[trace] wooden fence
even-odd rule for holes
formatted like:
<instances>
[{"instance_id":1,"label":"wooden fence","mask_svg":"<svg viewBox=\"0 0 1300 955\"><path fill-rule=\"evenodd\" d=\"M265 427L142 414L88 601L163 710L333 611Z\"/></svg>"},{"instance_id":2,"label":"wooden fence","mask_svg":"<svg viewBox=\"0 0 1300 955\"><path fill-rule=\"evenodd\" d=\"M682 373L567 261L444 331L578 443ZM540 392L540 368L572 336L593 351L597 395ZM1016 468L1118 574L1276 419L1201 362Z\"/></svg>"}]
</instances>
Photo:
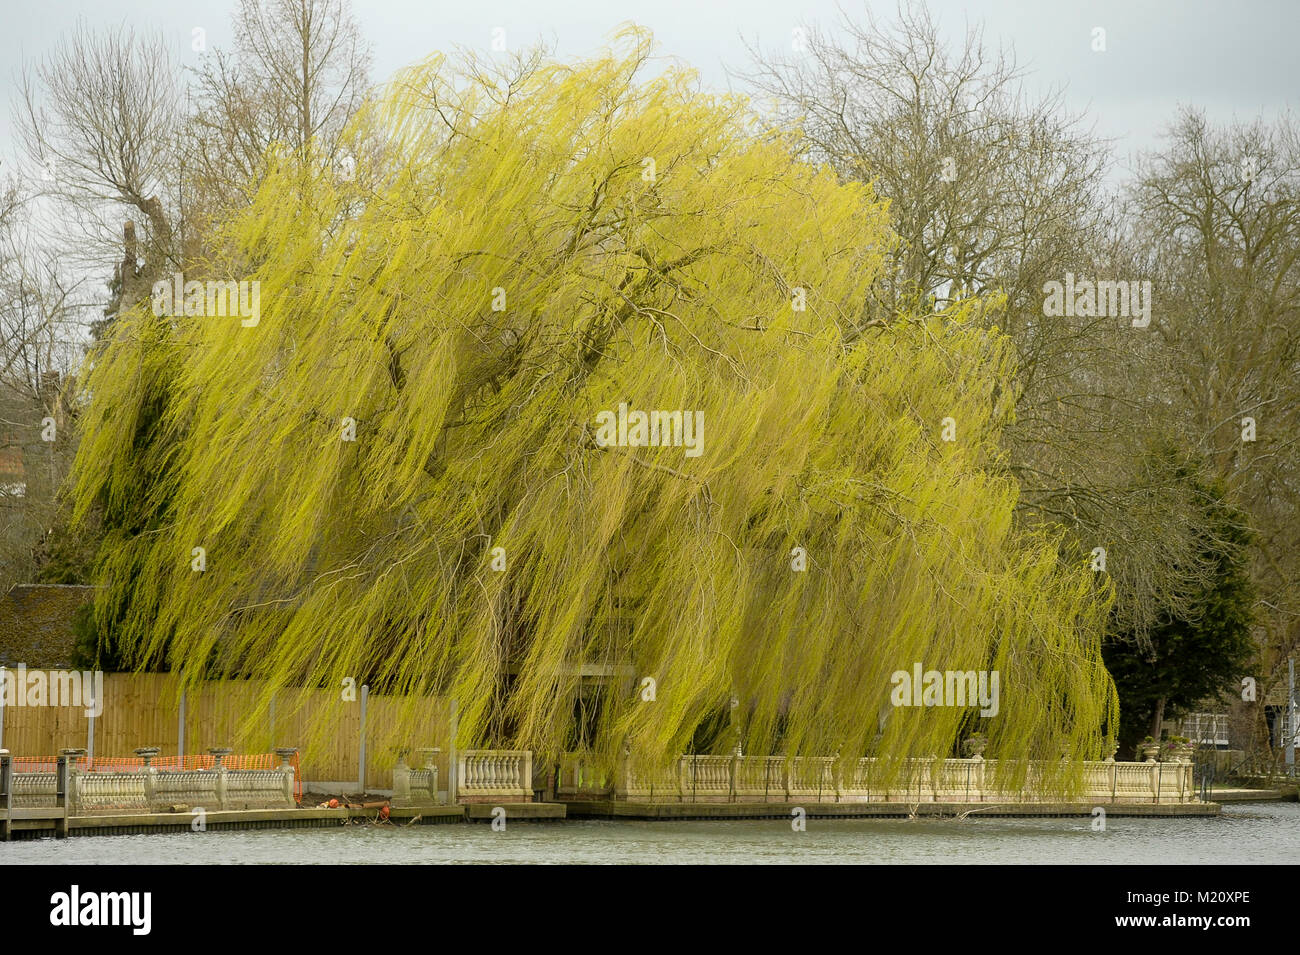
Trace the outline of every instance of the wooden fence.
<instances>
[{"instance_id":1,"label":"wooden fence","mask_svg":"<svg viewBox=\"0 0 1300 955\"><path fill-rule=\"evenodd\" d=\"M268 708L262 681L210 681L184 694L184 754L205 753L209 747L226 746L238 753L272 751L275 747L299 746L301 775L306 781L357 782L359 775L362 691L281 689ZM105 674L102 711L94 719L93 753L98 757L131 756L136 747L159 746L162 756L177 755L183 704L172 674L112 674ZM391 697L371 693L366 700L366 786L370 789L389 789L398 749L438 746L443 750L439 762L440 778L447 779L451 709L443 699ZM15 756L54 756L63 748L88 748L90 720L82 706L7 706L3 707L1 745Z\"/></svg>"}]
</instances>

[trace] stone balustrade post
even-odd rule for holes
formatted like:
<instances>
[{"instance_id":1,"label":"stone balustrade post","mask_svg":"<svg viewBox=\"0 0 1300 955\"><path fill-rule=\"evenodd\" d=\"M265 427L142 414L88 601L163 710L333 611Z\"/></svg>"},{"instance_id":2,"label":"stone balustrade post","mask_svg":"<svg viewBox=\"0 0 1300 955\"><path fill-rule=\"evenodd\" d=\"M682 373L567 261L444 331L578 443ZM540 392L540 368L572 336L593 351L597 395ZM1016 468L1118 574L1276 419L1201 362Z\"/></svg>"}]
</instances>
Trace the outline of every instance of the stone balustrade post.
<instances>
[{"instance_id":1,"label":"stone balustrade post","mask_svg":"<svg viewBox=\"0 0 1300 955\"><path fill-rule=\"evenodd\" d=\"M207 750L214 758L214 770L217 774L216 785L216 797L219 810L227 807L228 791L227 767L223 764L224 757L231 753L233 749L222 747L214 747Z\"/></svg>"},{"instance_id":2,"label":"stone balustrade post","mask_svg":"<svg viewBox=\"0 0 1300 955\"><path fill-rule=\"evenodd\" d=\"M282 772L284 797L288 806L292 807L296 805L295 790L295 773L292 763L292 759L299 749L295 747L281 747L274 750L281 760L280 772Z\"/></svg>"},{"instance_id":3,"label":"stone balustrade post","mask_svg":"<svg viewBox=\"0 0 1300 955\"><path fill-rule=\"evenodd\" d=\"M613 798L618 799L627 799L630 780L630 768L629 764L630 746L624 745L620 750L615 762L614 775Z\"/></svg>"},{"instance_id":4,"label":"stone balustrade post","mask_svg":"<svg viewBox=\"0 0 1300 955\"><path fill-rule=\"evenodd\" d=\"M58 765L58 782L62 785L56 785L56 793L62 794L62 800L59 804L65 806L69 816L78 813L80 801L80 789L78 760L88 752L83 748L66 748L60 750Z\"/></svg>"},{"instance_id":5,"label":"stone balustrade post","mask_svg":"<svg viewBox=\"0 0 1300 955\"><path fill-rule=\"evenodd\" d=\"M441 753L441 747L432 747L428 748L422 748L418 751L422 754L422 767L429 772L429 790L431 801L435 804L439 804L438 773L437 760Z\"/></svg>"},{"instance_id":6,"label":"stone balustrade post","mask_svg":"<svg viewBox=\"0 0 1300 955\"><path fill-rule=\"evenodd\" d=\"M155 801L157 790L156 782L157 770L152 764L152 759L160 753L160 747L141 747L134 750L135 754L141 758L144 764L140 771L144 775L145 797L147 804L152 808Z\"/></svg>"},{"instance_id":7,"label":"stone balustrade post","mask_svg":"<svg viewBox=\"0 0 1300 955\"><path fill-rule=\"evenodd\" d=\"M531 750L525 750L522 754L522 772L521 785L525 794L524 801L532 801L533 785L533 777L532 754Z\"/></svg>"},{"instance_id":8,"label":"stone balustrade post","mask_svg":"<svg viewBox=\"0 0 1300 955\"><path fill-rule=\"evenodd\" d=\"M0 807L6 814L6 818L4 838L7 842L11 838L10 827L8 821L12 807L13 786L12 760L8 749L0 749Z\"/></svg>"},{"instance_id":9,"label":"stone balustrade post","mask_svg":"<svg viewBox=\"0 0 1300 955\"><path fill-rule=\"evenodd\" d=\"M394 805L401 805L401 801L410 800L410 770L406 762L405 750L399 752L397 763L394 768L392 776Z\"/></svg>"}]
</instances>

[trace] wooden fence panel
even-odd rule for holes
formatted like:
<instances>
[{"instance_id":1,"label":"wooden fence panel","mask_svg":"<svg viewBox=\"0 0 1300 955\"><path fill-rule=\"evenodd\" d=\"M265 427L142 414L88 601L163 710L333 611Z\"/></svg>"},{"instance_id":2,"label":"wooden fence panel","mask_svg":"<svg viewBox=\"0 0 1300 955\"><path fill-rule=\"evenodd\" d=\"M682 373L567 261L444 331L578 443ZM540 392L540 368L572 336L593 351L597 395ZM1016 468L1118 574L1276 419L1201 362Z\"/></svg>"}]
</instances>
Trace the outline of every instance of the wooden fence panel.
<instances>
[{"instance_id":1,"label":"wooden fence panel","mask_svg":"<svg viewBox=\"0 0 1300 955\"><path fill-rule=\"evenodd\" d=\"M186 693L185 754L203 754L209 747L224 746L239 752L268 752L279 746L299 746L302 777L308 781L354 782L359 775L360 687L354 700L345 700L340 689L282 689L277 692L273 709L261 704L264 684L260 681L227 680L208 682ZM103 708L95 724L95 756L131 756L135 747L158 746L165 757L177 753L179 707L176 677L163 673L110 674L104 676ZM446 702L439 698L406 699L373 695L368 698L366 787L374 789L391 788L391 772L399 749L440 746L443 751L438 767L443 787L447 778L449 716ZM16 756L54 756L63 748L86 748L88 721L82 706L5 706L2 745ZM407 760L413 764L419 759L414 753Z\"/></svg>"}]
</instances>

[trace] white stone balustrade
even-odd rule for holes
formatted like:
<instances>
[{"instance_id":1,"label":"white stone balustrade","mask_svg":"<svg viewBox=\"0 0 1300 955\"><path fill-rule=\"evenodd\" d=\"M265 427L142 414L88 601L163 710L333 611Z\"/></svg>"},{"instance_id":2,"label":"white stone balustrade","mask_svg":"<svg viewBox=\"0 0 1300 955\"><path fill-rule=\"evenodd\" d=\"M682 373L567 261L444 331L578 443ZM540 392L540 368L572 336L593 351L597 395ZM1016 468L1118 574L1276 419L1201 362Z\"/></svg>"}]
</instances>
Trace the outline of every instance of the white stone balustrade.
<instances>
[{"instance_id":1,"label":"white stone balustrade","mask_svg":"<svg viewBox=\"0 0 1300 955\"><path fill-rule=\"evenodd\" d=\"M532 755L530 751L484 750L467 750L459 753L457 783L458 797L461 802L482 802L496 800L527 802L532 800Z\"/></svg>"},{"instance_id":2,"label":"white stone balustrade","mask_svg":"<svg viewBox=\"0 0 1300 955\"><path fill-rule=\"evenodd\" d=\"M275 770L230 770L223 768L206 770L162 771L147 766L135 771L69 772L66 797L69 813L75 815L161 811L176 805L214 810L294 808L292 767L285 766ZM54 808L57 804L57 772L16 772L12 774L13 786L12 807L17 808Z\"/></svg>"},{"instance_id":3,"label":"white stone balustrade","mask_svg":"<svg viewBox=\"0 0 1300 955\"><path fill-rule=\"evenodd\" d=\"M438 787L439 773L436 761L442 749L435 747L418 750L422 754L423 765L415 769L408 765L404 753L393 771L393 805L402 807L435 805L441 801Z\"/></svg>"},{"instance_id":4,"label":"white stone balustrade","mask_svg":"<svg viewBox=\"0 0 1300 955\"><path fill-rule=\"evenodd\" d=\"M1189 762L1142 763L1084 761L1081 781L1066 793L1053 793L1046 783L1061 764L1033 763L1024 768L1024 785L999 789L998 764L981 758L932 760L913 759L890 775L871 758L843 762L831 757L803 757L683 756L667 771L625 765L619 768L614 789L615 798L675 802L875 802L908 803L931 802L983 803L998 802L1183 803L1199 801ZM603 794L570 788L566 794L592 799ZM568 754L572 765L579 754Z\"/></svg>"}]
</instances>

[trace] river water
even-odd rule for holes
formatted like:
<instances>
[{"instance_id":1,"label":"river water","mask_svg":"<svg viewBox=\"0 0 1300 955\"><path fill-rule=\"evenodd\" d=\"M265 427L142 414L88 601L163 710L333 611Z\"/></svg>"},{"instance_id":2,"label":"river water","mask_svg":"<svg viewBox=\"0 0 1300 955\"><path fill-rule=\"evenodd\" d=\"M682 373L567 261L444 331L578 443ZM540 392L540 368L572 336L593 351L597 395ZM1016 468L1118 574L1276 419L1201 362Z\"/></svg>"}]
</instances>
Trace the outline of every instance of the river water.
<instances>
[{"instance_id":1,"label":"river water","mask_svg":"<svg viewBox=\"0 0 1300 955\"><path fill-rule=\"evenodd\" d=\"M507 822L505 831L493 831L487 823L416 826L341 826L331 829L256 830L158 835L101 836L0 843L0 864L371 864L550 863L947 864L979 863L1022 864L1300 864L1300 802L1227 805L1219 818L1107 818L1104 831L1094 831L1091 818L922 820L806 820L806 831L798 832L785 820L645 822L573 821L543 823Z\"/></svg>"}]
</instances>

